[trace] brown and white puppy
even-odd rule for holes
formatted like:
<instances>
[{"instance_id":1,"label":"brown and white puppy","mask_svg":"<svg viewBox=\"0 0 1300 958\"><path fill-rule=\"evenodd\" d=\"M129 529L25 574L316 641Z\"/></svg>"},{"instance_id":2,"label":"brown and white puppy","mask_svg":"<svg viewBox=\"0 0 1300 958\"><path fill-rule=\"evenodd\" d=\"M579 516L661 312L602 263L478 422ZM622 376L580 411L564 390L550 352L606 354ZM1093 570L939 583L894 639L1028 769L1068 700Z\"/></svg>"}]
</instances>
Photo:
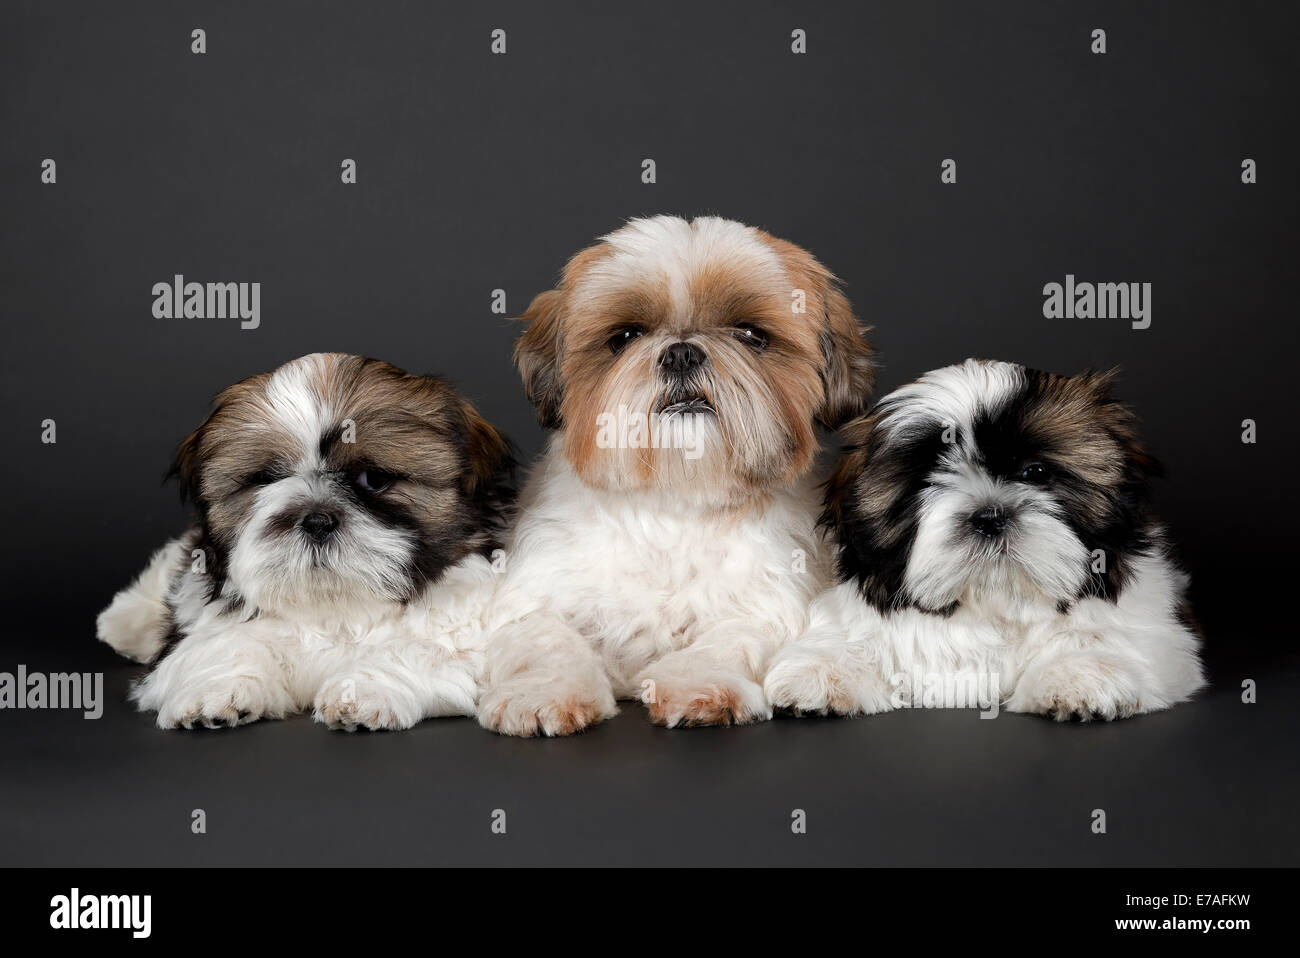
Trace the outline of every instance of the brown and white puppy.
<instances>
[{"instance_id":1,"label":"brown and white puppy","mask_svg":"<svg viewBox=\"0 0 1300 958\"><path fill-rule=\"evenodd\" d=\"M528 482L492 619L488 680L478 714L485 727L516 735L570 733L614 713L616 698L640 697L658 724L748 723L771 716L760 683L774 650L802 631L808 601L826 582L830 568L815 527L817 506L811 470L818 448L817 426L832 428L863 409L873 381L872 354L860 325L831 273L803 249L741 223L710 217L688 220L662 216L632 221L571 259L557 288L538 295L522 318L529 325L516 346L516 362L540 421L556 433Z\"/></svg>"},{"instance_id":2,"label":"brown and white puppy","mask_svg":"<svg viewBox=\"0 0 1300 958\"><path fill-rule=\"evenodd\" d=\"M136 583L119 593L98 621L99 637L130 658L154 664L131 694L141 709L157 711L160 727L233 725L313 707L316 719L337 728L405 728L430 715L472 714L482 661L480 621L494 579L488 556L499 545L510 503L511 456L505 439L447 384L433 377L413 376L383 361L341 354L313 354L231 386L218 396L210 415L179 447L173 470L198 513L196 526L158 552Z\"/></svg>"},{"instance_id":3,"label":"brown and white puppy","mask_svg":"<svg viewBox=\"0 0 1300 958\"><path fill-rule=\"evenodd\" d=\"M1138 439L1135 414L1111 395L1112 374L1054 375L1010 363L971 360L931 372L885 397L871 414L845 427L847 450L828 489L824 519L836 541L841 582L814 601L808 633L782 650L767 677L766 689L773 704L803 712L861 714L904 706L964 705L1070 717L1113 719L1167 707L1188 697L1204 684L1198 637L1185 607L1186 577L1171 557L1162 528L1149 511L1150 480L1159 468ZM938 690L956 691L965 701L944 701Z\"/></svg>"}]
</instances>

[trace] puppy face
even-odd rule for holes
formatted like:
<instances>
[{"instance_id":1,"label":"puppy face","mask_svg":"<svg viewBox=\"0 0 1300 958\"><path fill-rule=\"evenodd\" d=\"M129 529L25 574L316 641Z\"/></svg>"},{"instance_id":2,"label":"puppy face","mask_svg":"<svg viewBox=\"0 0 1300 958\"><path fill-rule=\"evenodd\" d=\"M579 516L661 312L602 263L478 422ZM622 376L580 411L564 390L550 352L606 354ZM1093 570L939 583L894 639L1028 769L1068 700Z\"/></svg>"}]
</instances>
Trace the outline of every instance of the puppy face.
<instances>
[{"instance_id":1,"label":"puppy face","mask_svg":"<svg viewBox=\"0 0 1300 958\"><path fill-rule=\"evenodd\" d=\"M174 468L185 494L196 502L216 596L224 593L257 608L269 609L406 600L467 554L493 549L509 500L510 456L506 440L447 385L436 378L412 376L387 363L343 354L312 354L229 387L218 396L210 416L181 444Z\"/></svg>"},{"instance_id":2,"label":"puppy face","mask_svg":"<svg viewBox=\"0 0 1300 958\"><path fill-rule=\"evenodd\" d=\"M884 398L871 414L846 427L847 451L829 485L824 522L832 528L840 544L841 574L858 582L866 599L881 610L910 606L945 615L973 597L990 596L1002 601L1047 598L1063 609L1083 596L1115 597L1126 580L1128 557L1145 543L1147 486L1158 467L1138 443L1133 413L1110 396L1112 374L1087 373L1067 378L1006 363L971 360L930 373Z\"/></svg>"},{"instance_id":3,"label":"puppy face","mask_svg":"<svg viewBox=\"0 0 1300 958\"><path fill-rule=\"evenodd\" d=\"M833 428L862 409L873 383L872 355L861 328L833 276L804 250L751 227L718 218L681 219L664 216L633 221L570 260L558 288L538 295L522 318L529 326L516 347L516 362L543 425L564 430L564 454L585 482L603 488L702 486L745 494L794 479L808 467L817 449L815 422ZM650 424L649 436L636 433L641 423Z\"/></svg>"}]
</instances>

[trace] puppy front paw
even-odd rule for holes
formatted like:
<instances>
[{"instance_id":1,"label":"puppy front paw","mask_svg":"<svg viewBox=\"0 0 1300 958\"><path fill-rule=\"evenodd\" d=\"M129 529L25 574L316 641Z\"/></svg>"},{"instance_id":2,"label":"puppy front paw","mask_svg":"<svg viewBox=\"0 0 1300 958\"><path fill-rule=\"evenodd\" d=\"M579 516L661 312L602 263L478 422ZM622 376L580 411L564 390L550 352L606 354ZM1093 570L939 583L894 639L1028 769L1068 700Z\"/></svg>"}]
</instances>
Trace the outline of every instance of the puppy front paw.
<instances>
[{"instance_id":1,"label":"puppy front paw","mask_svg":"<svg viewBox=\"0 0 1300 958\"><path fill-rule=\"evenodd\" d=\"M797 714L854 716L889 711L895 707L888 684L875 668L842 655L789 647L779 655L765 677L764 690L768 701L774 708L788 710Z\"/></svg>"},{"instance_id":2,"label":"puppy front paw","mask_svg":"<svg viewBox=\"0 0 1300 958\"><path fill-rule=\"evenodd\" d=\"M616 714L617 708L612 691L608 686L587 688L574 687L566 690L538 690L532 682L505 683L484 693L478 707L478 720L484 728L506 735L525 737L543 736L552 737L573 734Z\"/></svg>"},{"instance_id":3,"label":"puppy front paw","mask_svg":"<svg viewBox=\"0 0 1300 958\"><path fill-rule=\"evenodd\" d=\"M658 676L651 669L641 677L642 700L646 705L652 722L666 727L747 724L770 719L772 713L760 685L738 674L726 674L688 679L683 677L662 675Z\"/></svg>"},{"instance_id":4,"label":"puppy front paw","mask_svg":"<svg viewBox=\"0 0 1300 958\"><path fill-rule=\"evenodd\" d=\"M135 698L142 709L157 708L157 726L163 729L204 727L212 729L229 728L251 723L262 718L281 718L285 712L284 706L261 679L253 676L241 675L212 680L196 686L186 687L169 692L155 705L150 701L155 698L147 677Z\"/></svg>"},{"instance_id":5,"label":"puppy front paw","mask_svg":"<svg viewBox=\"0 0 1300 958\"><path fill-rule=\"evenodd\" d=\"M1042 715L1060 721L1075 719L1108 721L1128 717L1145 711L1141 694L1140 678L1128 664L1113 656L1078 653L1029 670L1018 684L1007 705L1008 710Z\"/></svg>"},{"instance_id":6,"label":"puppy front paw","mask_svg":"<svg viewBox=\"0 0 1300 958\"><path fill-rule=\"evenodd\" d=\"M327 683L314 698L313 718L332 729L352 732L362 728L373 731L407 729L418 723L423 716L413 698L404 696L363 675L335 679Z\"/></svg>"},{"instance_id":7,"label":"puppy front paw","mask_svg":"<svg viewBox=\"0 0 1300 958\"><path fill-rule=\"evenodd\" d=\"M144 663L152 661L166 643L168 613L163 602L151 601L138 595L135 590L129 589L119 592L108 607L99 614L96 621L97 638L128 659Z\"/></svg>"}]
</instances>

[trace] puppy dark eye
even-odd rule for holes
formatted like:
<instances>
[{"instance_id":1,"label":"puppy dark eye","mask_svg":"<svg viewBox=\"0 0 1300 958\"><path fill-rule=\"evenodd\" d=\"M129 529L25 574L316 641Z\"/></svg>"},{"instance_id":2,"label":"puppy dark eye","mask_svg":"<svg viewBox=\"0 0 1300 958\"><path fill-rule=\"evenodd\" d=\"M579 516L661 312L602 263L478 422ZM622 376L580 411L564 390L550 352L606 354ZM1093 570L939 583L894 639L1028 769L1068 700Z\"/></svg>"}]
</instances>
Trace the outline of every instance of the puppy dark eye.
<instances>
[{"instance_id":1,"label":"puppy dark eye","mask_svg":"<svg viewBox=\"0 0 1300 958\"><path fill-rule=\"evenodd\" d=\"M767 347L769 341L765 332L760 328L748 322L742 322L734 325L731 330L734 337L757 350L761 350Z\"/></svg>"},{"instance_id":2,"label":"puppy dark eye","mask_svg":"<svg viewBox=\"0 0 1300 958\"><path fill-rule=\"evenodd\" d=\"M372 468L368 468L358 473L354 480L355 484L364 491L375 494L383 492L393 484L398 477L394 474L383 470Z\"/></svg>"},{"instance_id":3,"label":"puppy dark eye","mask_svg":"<svg viewBox=\"0 0 1300 958\"><path fill-rule=\"evenodd\" d=\"M1047 467L1041 463L1035 462L1031 462L1023 466L1019 475L1018 479L1023 482L1033 484L1041 484L1047 481L1049 475Z\"/></svg>"},{"instance_id":4,"label":"puppy dark eye","mask_svg":"<svg viewBox=\"0 0 1300 958\"><path fill-rule=\"evenodd\" d=\"M629 343L645 334L644 330L639 327L631 326L620 329L607 340L607 344L613 354L619 354Z\"/></svg>"},{"instance_id":5,"label":"puppy dark eye","mask_svg":"<svg viewBox=\"0 0 1300 958\"><path fill-rule=\"evenodd\" d=\"M242 485L246 487L265 486L273 483L283 478L279 473L272 469L266 468L253 473L245 477L242 481Z\"/></svg>"}]
</instances>

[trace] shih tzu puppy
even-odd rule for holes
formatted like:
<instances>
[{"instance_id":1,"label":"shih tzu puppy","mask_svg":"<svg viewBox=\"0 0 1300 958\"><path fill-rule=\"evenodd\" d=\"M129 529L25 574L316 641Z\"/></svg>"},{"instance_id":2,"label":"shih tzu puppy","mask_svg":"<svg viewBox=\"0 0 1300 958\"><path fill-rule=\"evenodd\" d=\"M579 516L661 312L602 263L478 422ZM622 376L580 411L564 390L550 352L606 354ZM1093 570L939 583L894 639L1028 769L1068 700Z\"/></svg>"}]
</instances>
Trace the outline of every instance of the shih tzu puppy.
<instances>
[{"instance_id":1,"label":"shih tzu puppy","mask_svg":"<svg viewBox=\"0 0 1300 958\"><path fill-rule=\"evenodd\" d=\"M1204 684L1197 631L1184 597L1187 580L1170 555L1163 531L1148 510L1148 485L1158 466L1139 443L1133 413L1111 396L1112 373L1088 373L1066 378L1008 363L970 360L929 374L891 394L845 430L847 450L829 484L823 520L837 541L840 583L814 601L807 635L783 649L766 677L766 692L775 706L816 713L860 714L918 705L922 690L959 689L975 675L998 695L992 706L1066 719L1114 719L1168 707L1189 697Z\"/></svg>"},{"instance_id":2,"label":"shih tzu puppy","mask_svg":"<svg viewBox=\"0 0 1300 958\"><path fill-rule=\"evenodd\" d=\"M180 445L173 470L198 512L197 525L156 553L139 579L117 595L98 620L98 637L128 657L153 665L131 694L140 709L156 711L159 727L231 726L311 708L316 719L335 728L401 729L433 715L473 714L483 662L481 623L494 578L489 556L499 543L510 504L511 455L504 437L448 386L437 378L410 375L387 363L343 354L312 354L232 386L219 395L208 418Z\"/></svg>"},{"instance_id":3,"label":"shih tzu puppy","mask_svg":"<svg viewBox=\"0 0 1300 958\"><path fill-rule=\"evenodd\" d=\"M714 217L687 220L663 216L633 220L569 260L558 288L537 295L522 318L529 325L516 346L516 363L542 424L556 430L524 491L490 625L487 677L478 717L487 728L515 735L565 735L614 714L616 698L640 698L657 724L673 725L748 723L771 715L761 684L768 661L782 643L802 633L808 603L830 576L829 552L819 541L815 485L808 475L818 449L817 426L832 428L861 411L874 380L871 349L834 277L806 251L752 227Z\"/></svg>"}]
</instances>

